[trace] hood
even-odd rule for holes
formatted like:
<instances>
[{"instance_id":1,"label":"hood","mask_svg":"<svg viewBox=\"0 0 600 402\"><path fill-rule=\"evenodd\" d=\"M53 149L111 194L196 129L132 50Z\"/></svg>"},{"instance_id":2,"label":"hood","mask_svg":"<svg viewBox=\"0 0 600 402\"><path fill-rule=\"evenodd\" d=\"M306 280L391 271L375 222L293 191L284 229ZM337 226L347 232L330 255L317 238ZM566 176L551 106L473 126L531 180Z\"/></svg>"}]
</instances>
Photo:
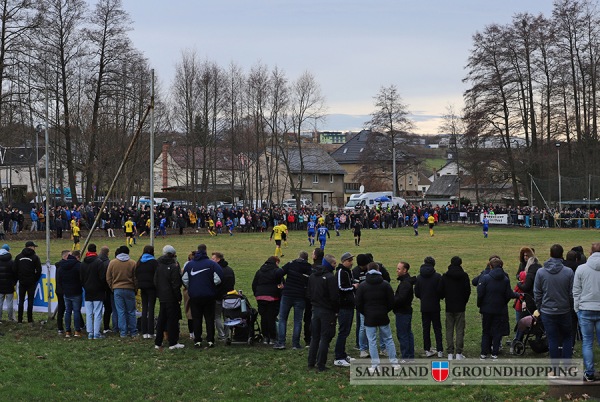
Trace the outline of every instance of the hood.
<instances>
[{"instance_id":1,"label":"hood","mask_svg":"<svg viewBox=\"0 0 600 402\"><path fill-rule=\"evenodd\" d=\"M504 270L501 268L490 269L488 276L489 275L492 279L497 280L502 280L507 277L506 276Z\"/></svg>"},{"instance_id":2,"label":"hood","mask_svg":"<svg viewBox=\"0 0 600 402\"><path fill-rule=\"evenodd\" d=\"M130 260L130 258L129 254L123 253L121 253L117 255L116 258L117 259L120 261L125 262Z\"/></svg>"},{"instance_id":3,"label":"hood","mask_svg":"<svg viewBox=\"0 0 600 402\"><path fill-rule=\"evenodd\" d=\"M564 268L562 259L556 258L550 258L549 260L544 263L544 269L548 271L551 274L557 274Z\"/></svg>"},{"instance_id":4,"label":"hood","mask_svg":"<svg viewBox=\"0 0 600 402\"><path fill-rule=\"evenodd\" d=\"M398 275L397 280L401 282L405 281L409 281L413 286L416 282L416 277L412 277L409 273L404 274L406 275L399 276Z\"/></svg>"},{"instance_id":5,"label":"hood","mask_svg":"<svg viewBox=\"0 0 600 402\"><path fill-rule=\"evenodd\" d=\"M586 265L592 269L596 271L600 271L600 252L595 252L588 258L586 263L584 264Z\"/></svg>"},{"instance_id":6,"label":"hood","mask_svg":"<svg viewBox=\"0 0 600 402\"><path fill-rule=\"evenodd\" d=\"M74 266L78 264L79 261L74 257L71 255L69 255L66 260L61 260L60 265L64 270L69 270L73 269Z\"/></svg>"},{"instance_id":7,"label":"hood","mask_svg":"<svg viewBox=\"0 0 600 402\"><path fill-rule=\"evenodd\" d=\"M21 253L22 256L27 257L31 257L36 254L34 249L28 248L24 248Z\"/></svg>"},{"instance_id":8,"label":"hood","mask_svg":"<svg viewBox=\"0 0 600 402\"><path fill-rule=\"evenodd\" d=\"M330 272L322 265L315 265L314 264L312 273L318 276L320 276L328 272Z\"/></svg>"},{"instance_id":9,"label":"hood","mask_svg":"<svg viewBox=\"0 0 600 402\"><path fill-rule=\"evenodd\" d=\"M448 270L445 275L450 278L455 279L459 279L464 277L464 270L462 266L454 265L450 265L449 267L448 265Z\"/></svg>"},{"instance_id":10,"label":"hood","mask_svg":"<svg viewBox=\"0 0 600 402\"><path fill-rule=\"evenodd\" d=\"M383 278L381 272L380 272L376 270L371 270L367 272L366 278L366 282L370 284L378 284L383 282Z\"/></svg>"},{"instance_id":11,"label":"hood","mask_svg":"<svg viewBox=\"0 0 600 402\"><path fill-rule=\"evenodd\" d=\"M427 264L423 264L420 268L420 275L423 277L431 277L436 272L434 266Z\"/></svg>"},{"instance_id":12,"label":"hood","mask_svg":"<svg viewBox=\"0 0 600 402\"><path fill-rule=\"evenodd\" d=\"M162 264L166 265L170 265L176 262L176 258L171 256L166 255L162 255L164 256L159 257L157 261ZM143 261L139 260L142 262L150 261L155 259L154 257L150 255L152 258L149 258L145 261ZM149 255L150 254L143 254L145 255Z\"/></svg>"},{"instance_id":13,"label":"hood","mask_svg":"<svg viewBox=\"0 0 600 402\"><path fill-rule=\"evenodd\" d=\"M194 255L194 260L198 261L199 260L208 259L208 257L205 251L196 251Z\"/></svg>"},{"instance_id":14,"label":"hood","mask_svg":"<svg viewBox=\"0 0 600 402\"><path fill-rule=\"evenodd\" d=\"M223 268L228 266L228 262L224 259L222 259L217 263Z\"/></svg>"},{"instance_id":15,"label":"hood","mask_svg":"<svg viewBox=\"0 0 600 402\"><path fill-rule=\"evenodd\" d=\"M12 259L11 253L8 251L4 249L0 249L0 261L8 261Z\"/></svg>"},{"instance_id":16,"label":"hood","mask_svg":"<svg viewBox=\"0 0 600 402\"><path fill-rule=\"evenodd\" d=\"M89 264L95 260L97 259L97 255L93 254L95 255L86 256L83 261L84 262L87 264Z\"/></svg>"},{"instance_id":17,"label":"hood","mask_svg":"<svg viewBox=\"0 0 600 402\"><path fill-rule=\"evenodd\" d=\"M266 272L277 269L278 268L276 264L272 262L266 262L261 266L260 271L265 272Z\"/></svg>"},{"instance_id":18,"label":"hood","mask_svg":"<svg viewBox=\"0 0 600 402\"><path fill-rule=\"evenodd\" d=\"M144 263L151 260L153 260L156 258L152 255L147 253L145 253L141 256L140 261L142 263Z\"/></svg>"}]
</instances>

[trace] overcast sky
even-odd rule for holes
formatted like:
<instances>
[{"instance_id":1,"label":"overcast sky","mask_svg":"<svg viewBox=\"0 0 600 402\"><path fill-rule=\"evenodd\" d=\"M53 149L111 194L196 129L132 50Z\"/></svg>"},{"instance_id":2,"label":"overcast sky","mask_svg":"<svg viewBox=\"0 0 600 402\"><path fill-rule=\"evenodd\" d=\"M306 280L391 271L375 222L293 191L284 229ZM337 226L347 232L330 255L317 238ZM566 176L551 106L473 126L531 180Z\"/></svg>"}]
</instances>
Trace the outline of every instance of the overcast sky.
<instances>
[{"instance_id":1,"label":"overcast sky","mask_svg":"<svg viewBox=\"0 0 600 402\"><path fill-rule=\"evenodd\" d=\"M194 49L201 59L212 61L225 68L233 61L246 71L258 62L283 69L290 80L294 80L304 71L310 71L319 82L328 107L328 113L350 115L347 119L335 116L320 124L318 130L357 130L373 110L373 98L382 86L396 85L417 124L417 133L438 133L439 119L450 103L457 109L462 108L462 93L466 88L462 82L473 34L491 23L509 23L515 13L526 12L551 16L552 4L550 0L313 0L281 1L253 0L124 0L124 6L134 22L131 39L149 60L164 88L170 87L174 76L174 66L180 59L182 50Z\"/></svg>"}]
</instances>

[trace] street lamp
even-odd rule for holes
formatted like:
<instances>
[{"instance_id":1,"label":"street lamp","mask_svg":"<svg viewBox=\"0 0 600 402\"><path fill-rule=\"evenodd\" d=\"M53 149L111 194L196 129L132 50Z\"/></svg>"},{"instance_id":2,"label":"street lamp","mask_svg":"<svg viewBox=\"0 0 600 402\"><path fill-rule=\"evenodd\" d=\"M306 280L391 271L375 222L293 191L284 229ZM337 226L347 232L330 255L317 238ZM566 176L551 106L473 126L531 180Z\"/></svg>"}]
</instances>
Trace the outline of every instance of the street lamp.
<instances>
[{"instance_id":1,"label":"street lamp","mask_svg":"<svg viewBox=\"0 0 600 402\"><path fill-rule=\"evenodd\" d=\"M557 156L558 176L558 181L559 201L559 213L561 213L562 209L561 205L562 203L562 193L561 180L560 159L560 149L561 143L557 142L555 145L557 149Z\"/></svg>"}]
</instances>

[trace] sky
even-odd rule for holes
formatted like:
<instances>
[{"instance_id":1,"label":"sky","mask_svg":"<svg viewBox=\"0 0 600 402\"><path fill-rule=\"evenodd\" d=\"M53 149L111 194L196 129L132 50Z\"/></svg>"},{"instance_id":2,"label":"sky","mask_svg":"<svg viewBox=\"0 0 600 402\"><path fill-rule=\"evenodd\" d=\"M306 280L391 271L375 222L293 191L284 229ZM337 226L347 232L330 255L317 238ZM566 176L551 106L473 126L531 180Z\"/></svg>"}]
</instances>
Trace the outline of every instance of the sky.
<instances>
[{"instance_id":1,"label":"sky","mask_svg":"<svg viewBox=\"0 0 600 402\"><path fill-rule=\"evenodd\" d=\"M396 85L416 125L415 132L423 134L439 133L440 119L450 105L459 112L463 105L462 94L467 89L462 80L466 75L465 67L474 34L492 23L507 24L515 14L523 12L551 16L552 0L303 0L124 0L123 5L133 21L133 31L129 34L135 46L147 57L163 88L168 89L172 84L176 63L181 60L182 51L194 50L201 60L211 61L226 69L233 61L247 73L257 63L282 69L290 80L295 80L305 71L312 73L319 84L326 101L328 119L317 124L317 129L343 131L361 129L374 110L373 98L383 86Z\"/></svg>"}]
</instances>

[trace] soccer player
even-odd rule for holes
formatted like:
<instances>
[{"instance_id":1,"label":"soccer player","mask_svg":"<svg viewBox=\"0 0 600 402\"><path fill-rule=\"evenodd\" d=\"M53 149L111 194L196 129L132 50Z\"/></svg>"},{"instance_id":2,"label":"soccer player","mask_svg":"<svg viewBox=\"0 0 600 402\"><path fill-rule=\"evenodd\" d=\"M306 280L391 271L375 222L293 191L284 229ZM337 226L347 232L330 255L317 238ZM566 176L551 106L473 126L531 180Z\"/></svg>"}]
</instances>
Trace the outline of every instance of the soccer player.
<instances>
[{"instance_id":1,"label":"soccer player","mask_svg":"<svg viewBox=\"0 0 600 402\"><path fill-rule=\"evenodd\" d=\"M163 239L166 235L166 229L167 221L165 216L161 215L161 218L159 222L159 227L158 234L162 235Z\"/></svg>"},{"instance_id":2,"label":"soccer player","mask_svg":"<svg viewBox=\"0 0 600 402\"><path fill-rule=\"evenodd\" d=\"M483 230L484 238L487 238L488 236L489 224L489 220L485 214L483 220L482 218Z\"/></svg>"},{"instance_id":3,"label":"soccer player","mask_svg":"<svg viewBox=\"0 0 600 402\"><path fill-rule=\"evenodd\" d=\"M314 246L315 242L314 237L315 239L315 229L316 227L314 219L311 219L307 224L307 230L309 246Z\"/></svg>"},{"instance_id":4,"label":"soccer player","mask_svg":"<svg viewBox=\"0 0 600 402\"><path fill-rule=\"evenodd\" d=\"M80 250L80 229L79 227L76 223L72 226L71 231L72 229L73 243L72 249L73 251L77 250Z\"/></svg>"},{"instance_id":5,"label":"soccer player","mask_svg":"<svg viewBox=\"0 0 600 402\"><path fill-rule=\"evenodd\" d=\"M228 233L229 231L230 236L233 236L233 221L228 217L226 221L226 226L228 229Z\"/></svg>"},{"instance_id":6,"label":"soccer player","mask_svg":"<svg viewBox=\"0 0 600 402\"><path fill-rule=\"evenodd\" d=\"M320 247L322 251L325 249L326 241L326 239L331 237L328 230L326 226L322 225L324 226L319 226L318 231L318 239L320 243Z\"/></svg>"},{"instance_id":7,"label":"soccer player","mask_svg":"<svg viewBox=\"0 0 600 402\"><path fill-rule=\"evenodd\" d=\"M279 225L281 229L282 233L282 240L285 247L289 246L288 245L287 240L288 233L288 229L283 220Z\"/></svg>"},{"instance_id":8,"label":"soccer player","mask_svg":"<svg viewBox=\"0 0 600 402\"><path fill-rule=\"evenodd\" d=\"M429 227L429 232L432 237L434 236L434 230L433 230L435 223L435 219L433 215L434 214L430 214L427 219Z\"/></svg>"},{"instance_id":9,"label":"soccer player","mask_svg":"<svg viewBox=\"0 0 600 402\"><path fill-rule=\"evenodd\" d=\"M274 240L276 244L275 254L273 254L277 257L279 256L283 257L284 256L282 253L281 247L282 235L283 230L280 225L276 225L273 229L269 240L274 239Z\"/></svg>"},{"instance_id":10,"label":"soccer player","mask_svg":"<svg viewBox=\"0 0 600 402\"><path fill-rule=\"evenodd\" d=\"M415 236L418 236L418 232L419 224L418 218L416 214L417 213L414 213L412 219L412 225L414 230Z\"/></svg>"},{"instance_id":11,"label":"soccer player","mask_svg":"<svg viewBox=\"0 0 600 402\"><path fill-rule=\"evenodd\" d=\"M339 233L340 225L340 218L337 214L334 219L334 228L336 232L336 236L340 236L340 231Z\"/></svg>"},{"instance_id":12,"label":"soccer player","mask_svg":"<svg viewBox=\"0 0 600 402\"><path fill-rule=\"evenodd\" d=\"M207 221L208 232L211 236L215 236L217 234L214 232L214 228L215 224L213 219L211 218L213 217L209 217Z\"/></svg>"},{"instance_id":13,"label":"soccer player","mask_svg":"<svg viewBox=\"0 0 600 402\"><path fill-rule=\"evenodd\" d=\"M134 226L133 221L132 221L130 216L128 216L126 222L124 223L124 227L126 239L126 244L130 247L134 246L133 245Z\"/></svg>"},{"instance_id":14,"label":"soccer player","mask_svg":"<svg viewBox=\"0 0 600 402\"><path fill-rule=\"evenodd\" d=\"M354 228L353 232L355 244L356 246L360 246L362 224L359 218L357 218L354 224Z\"/></svg>"}]
</instances>

